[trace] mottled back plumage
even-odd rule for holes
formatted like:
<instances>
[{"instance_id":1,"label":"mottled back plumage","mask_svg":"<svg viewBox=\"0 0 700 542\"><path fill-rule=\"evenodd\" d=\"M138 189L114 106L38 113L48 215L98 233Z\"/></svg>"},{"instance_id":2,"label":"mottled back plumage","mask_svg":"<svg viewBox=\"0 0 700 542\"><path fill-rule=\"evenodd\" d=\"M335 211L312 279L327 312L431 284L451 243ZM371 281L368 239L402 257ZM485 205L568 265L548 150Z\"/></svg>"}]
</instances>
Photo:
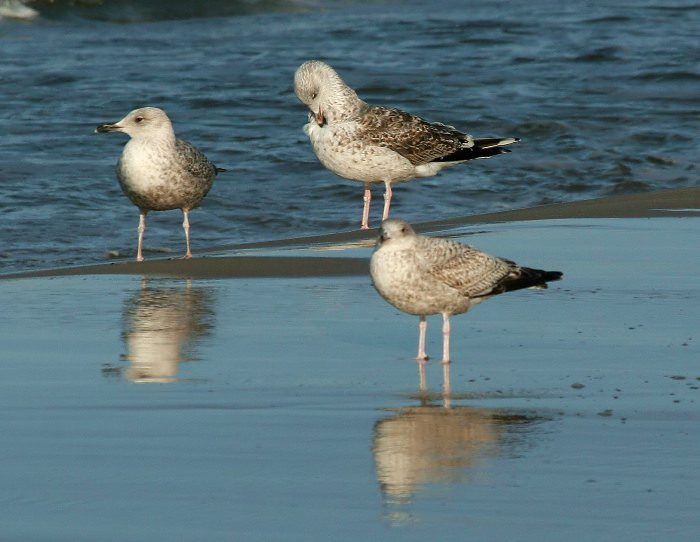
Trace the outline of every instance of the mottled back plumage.
<instances>
[{"instance_id":1,"label":"mottled back plumage","mask_svg":"<svg viewBox=\"0 0 700 542\"><path fill-rule=\"evenodd\" d=\"M486 254L471 246L462 244L449 239L421 237L416 236L413 246L417 261L428 274L449 287L453 288L463 296L471 298L479 297L490 294L496 286L512 272L512 267L509 262Z\"/></svg>"},{"instance_id":2,"label":"mottled back plumage","mask_svg":"<svg viewBox=\"0 0 700 542\"><path fill-rule=\"evenodd\" d=\"M370 145L375 145L388 148L396 152L408 160L414 165L426 164L452 154L463 148L471 148L474 144L472 137L459 132L452 127L439 123L430 123L418 117L397 109L392 109L379 106L368 106L360 111L357 116L358 128L358 139Z\"/></svg>"}]
</instances>

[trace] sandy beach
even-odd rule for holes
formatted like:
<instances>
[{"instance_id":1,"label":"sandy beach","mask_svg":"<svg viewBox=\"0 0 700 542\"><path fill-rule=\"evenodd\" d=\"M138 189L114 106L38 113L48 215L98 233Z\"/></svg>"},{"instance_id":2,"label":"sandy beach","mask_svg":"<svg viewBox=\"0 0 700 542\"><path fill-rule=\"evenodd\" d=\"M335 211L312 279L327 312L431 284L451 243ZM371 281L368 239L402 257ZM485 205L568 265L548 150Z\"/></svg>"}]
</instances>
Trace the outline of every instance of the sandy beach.
<instances>
[{"instance_id":1,"label":"sandy beach","mask_svg":"<svg viewBox=\"0 0 700 542\"><path fill-rule=\"evenodd\" d=\"M367 271L375 230L209 248L192 260L154 259L140 264L122 261L1 276L3 350L0 370L2 418L0 535L6 540L144 540L151 536L173 540L535 540L692 540L700 529L696 500L700 485L697 426L700 421L699 323L700 319L700 188L615 197L417 224L419 232L447 235L524 264L562 270L565 278L542 291L520 291L498 296L453 319L452 396L442 396L440 362L428 362L428 394L419 394L415 351L418 319L395 311L374 293ZM440 318L428 318L428 354L440 358Z\"/></svg>"}]
</instances>

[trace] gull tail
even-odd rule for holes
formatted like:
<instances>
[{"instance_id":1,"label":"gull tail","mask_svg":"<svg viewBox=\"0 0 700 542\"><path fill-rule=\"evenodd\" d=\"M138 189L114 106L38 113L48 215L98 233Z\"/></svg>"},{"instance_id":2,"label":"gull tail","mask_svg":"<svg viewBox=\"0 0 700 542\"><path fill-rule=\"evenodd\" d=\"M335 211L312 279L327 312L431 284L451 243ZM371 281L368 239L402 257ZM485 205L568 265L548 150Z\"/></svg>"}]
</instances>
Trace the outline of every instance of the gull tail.
<instances>
[{"instance_id":1,"label":"gull tail","mask_svg":"<svg viewBox=\"0 0 700 542\"><path fill-rule=\"evenodd\" d=\"M526 288L536 288L547 289L547 282L556 281L562 279L563 273L558 271L548 271L518 266L509 261L513 266L511 272L498 283L488 295L493 295L515 290Z\"/></svg>"},{"instance_id":2,"label":"gull tail","mask_svg":"<svg viewBox=\"0 0 700 542\"><path fill-rule=\"evenodd\" d=\"M486 158L496 155L510 152L510 150L503 147L520 141L520 138L482 138L473 140L473 146L462 148L450 154L435 160L437 162L450 162L463 161L475 159Z\"/></svg>"}]
</instances>

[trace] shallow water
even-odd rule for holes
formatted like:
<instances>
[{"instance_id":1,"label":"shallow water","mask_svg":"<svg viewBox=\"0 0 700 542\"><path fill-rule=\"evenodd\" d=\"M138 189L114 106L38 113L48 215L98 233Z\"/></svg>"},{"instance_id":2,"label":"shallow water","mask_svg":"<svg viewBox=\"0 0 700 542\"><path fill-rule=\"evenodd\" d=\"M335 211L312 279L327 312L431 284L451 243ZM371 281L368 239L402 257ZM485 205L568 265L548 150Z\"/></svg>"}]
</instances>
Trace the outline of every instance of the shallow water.
<instances>
[{"instance_id":1,"label":"shallow water","mask_svg":"<svg viewBox=\"0 0 700 542\"><path fill-rule=\"evenodd\" d=\"M697 218L564 220L497 224L444 232L498 254L564 271L565 279L542 291L519 291L495 297L452 320L452 400L448 407L440 396L441 364L428 362L428 396L419 396L416 364L417 318L398 313L376 295L366 276L219 280L143 279L139 276L80 276L0 281L0 295L10 310L1 311L0 396L0 538L11 540L446 540L692 540L700 527L695 498L700 488L697 428L700 417L697 325L700 290ZM429 319L427 352L434 355L440 351L439 317Z\"/></svg>"},{"instance_id":2,"label":"shallow water","mask_svg":"<svg viewBox=\"0 0 700 542\"><path fill-rule=\"evenodd\" d=\"M282 238L357 228L361 210L361 185L336 177L318 164L301 129L307 116L291 90L295 67L308 58L327 59L366 101L405 108L430 120L447 122L478 136L503 135L523 138L511 154L460 166L431 179L416 180L396 188L394 214L415 222L610 194L697 185L698 81L700 8L692 3L652 1L564 3L546 0L526 3L439 0L428 7L418 2L379 2L279 2L208 2L199 10L190 2L127 2L74 6L68 1L31 3L40 15L29 21L0 19L0 121L4 129L0 157L0 212L0 272L106 260L108 252L134 257L138 211L120 192L113 169L125 139L120 135L93 135L96 124L117 120L137 105L161 106L169 112L179 135L201 147L216 164L230 170L219 178L201 210L191 213L193 250L243 241ZM176 255L184 252L180 213L174 211L150 215L146 239L147 257L163 251ZM372 216L375 224L380 205L375 203Z\"/></svg>"}]
</instances>

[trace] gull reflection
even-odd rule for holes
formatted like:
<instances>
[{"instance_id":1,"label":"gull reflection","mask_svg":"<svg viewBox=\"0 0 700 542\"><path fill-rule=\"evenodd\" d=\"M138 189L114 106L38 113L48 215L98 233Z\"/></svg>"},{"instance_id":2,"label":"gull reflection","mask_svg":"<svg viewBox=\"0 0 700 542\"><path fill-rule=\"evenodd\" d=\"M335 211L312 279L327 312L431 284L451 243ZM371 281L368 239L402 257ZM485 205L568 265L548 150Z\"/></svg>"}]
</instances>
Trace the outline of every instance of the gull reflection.
<instances>
[{"instance_id":1,"label":"gull reflection","mask_svg":"<svg viewBox=\"0 0 700 542\"><path fill-rule=\"evenodd\" d=\"M443 392L442 392L445 403L445 407L449 408L451 399L450 368L451 364L442 362L443 382ZM427 359L417 359L418 366L419 378L419 392L422 397L426 397L428 393L427 388L426 369Z\"/></svg>"},{"instance_id":2,"label":"gull reflection","mask_svg":"<svg viewBox=\"0 0 700 542\"><path fill-rule=\"evenodd\" d=\"M130 364L123 373L126 378L133 382L172 382L177 380L178 363L192 359L188 349L196 339L209 333L213 325L213 299L211 293L207 288L193 287L190 280L183 286L162 286L152 287L147 279L143 279L140 290L125 301L123 314L124 320L123 338L127 351L126 358Z\"/></svg>"},{"instance_id":3,"label":"gull reflection","mask_svg":"<svg viewBox=\"0 0 700 542\"><path fill-rule=\"evenodd\" d=\"M403 504L411 502L412 498L426 485L453 482L469 483L477 472L476 467L485 460L504 453L504 448L515 446L524 427L542 418L530 415L514 413L509 411L461 406L451 407L432 405L425 403L420 406L396 409L394 414L377 422L374 428L373 451L377 478L386 504ZM399 520L402 516L399 509L393 509L392 520Z\"/></svg>"}]
</instances>

